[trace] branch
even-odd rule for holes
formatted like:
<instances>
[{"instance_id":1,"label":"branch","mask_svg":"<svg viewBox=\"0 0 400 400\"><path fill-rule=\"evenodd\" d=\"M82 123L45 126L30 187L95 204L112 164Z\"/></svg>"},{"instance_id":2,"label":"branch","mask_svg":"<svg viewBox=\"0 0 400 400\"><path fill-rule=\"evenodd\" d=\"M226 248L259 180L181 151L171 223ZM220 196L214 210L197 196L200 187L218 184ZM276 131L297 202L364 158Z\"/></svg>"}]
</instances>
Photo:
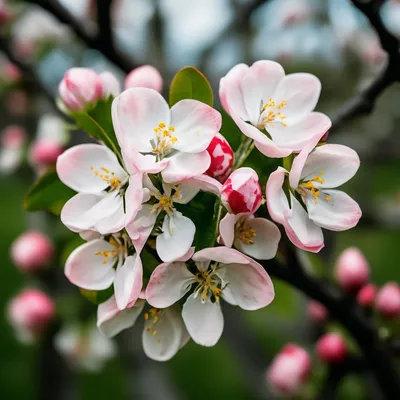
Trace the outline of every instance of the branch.
<instances>
[{"instance_id":1,"label":"branch","mask_svg":"<svg viewBox=\"0 0 400 400\"><path fill-rule=\"evenodd\" d=\"M97 36L97 41L99 42L99 46L103 46L104 49L109 49L106 51L113 51L114 47L113 40L112 24L111 19L111 12L112 0L96 0L96 6L97 28L98 29Z\"/></svg>"},{"instance_id":2,"label":"branch","mask_svg":"<svg viewBox=\"0 0 400 400\"><path fill-rule=\"evenodd\" d=\"M384 70L380 73L372 83L360 93L347 101L337 112L332 118L332 127L330 130L330 134L337 131L344 123L354 118L369 114L373 111L377 99L383 91L396 81L400 81L400 44L398 39L387 30L380 16L380 9L385 0L352 0L352 3L365 15L376 32L379 38L381 46L388 54L388 63Z\"/></svg>"},{"instance_id":3,"label":"branch","mask_svg":"<svg viewBox=\"0 0 400 400\"><path fill-rule=\"evenodd\" d=\"M110 34L106 34L111 36L111 23L106 21L110 21L110 9L112 0L97 0L98 10L98 22L101 22L101 26L99 26L99 35L90 35L82 25L65 7L58 3L50 0L25 0L25 2L38 5L58 19L61 22L68 25L81 40L89 47L97 50L113 63L126 73L129 73L135 66L132 60L124 54L117 50L111 45L109 40L103 41L102 39L104 34L100 33L103 27L102 23L106 22L105 31L109 30Z\"/></svg>"}]
</instances>

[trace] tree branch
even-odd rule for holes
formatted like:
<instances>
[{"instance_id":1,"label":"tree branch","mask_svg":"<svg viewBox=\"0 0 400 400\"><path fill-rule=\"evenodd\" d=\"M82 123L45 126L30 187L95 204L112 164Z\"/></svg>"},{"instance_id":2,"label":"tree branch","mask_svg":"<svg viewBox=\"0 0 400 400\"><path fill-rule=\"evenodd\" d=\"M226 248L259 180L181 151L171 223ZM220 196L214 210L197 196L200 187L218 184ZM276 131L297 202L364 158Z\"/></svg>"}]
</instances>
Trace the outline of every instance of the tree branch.
<instances>
[{"instance_id":1,"label":"tree branch","mask_svg":"<svg viewBox=\"0 0 400 400\"><path fill-rule=\"evenodd\" d=\"M352 0L352 2L368 19L370 23L375 30L379 38L381 46L388 54L388 63L384 70L363 91L347 101L332 117L332 127L330 130L330 134L337 131L344 123L354 118L371 113L380 94L393 83L400 80L400 44L398 39L387 30L380 16L380 9L385 0Z\"/></svg>"}]
</instances>

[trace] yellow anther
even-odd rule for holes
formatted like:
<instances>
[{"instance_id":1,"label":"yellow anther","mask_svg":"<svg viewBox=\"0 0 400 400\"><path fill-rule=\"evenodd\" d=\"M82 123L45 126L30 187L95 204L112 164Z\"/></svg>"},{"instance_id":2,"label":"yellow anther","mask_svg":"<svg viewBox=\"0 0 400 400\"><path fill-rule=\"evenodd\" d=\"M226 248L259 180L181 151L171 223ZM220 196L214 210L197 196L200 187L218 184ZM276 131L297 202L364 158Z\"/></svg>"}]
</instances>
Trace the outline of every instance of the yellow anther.
<instances>
[{"instance_id":1,"label":"yellow anther","mask_svg":"<svg viewBox=\"0 0 400 400\"><path fill-rule=\"evenodd\" d=\"M250 227L246 226L242 226L239 230L239 238L243 243L248 244L254 244L254 240L253 239L256 235L256 230Z\"/></svg>"},{"instance_id":2,"label":"yellow anther","mask_svg":"<svg viewBox=\"0 0 400 400\"><path fill-rule=\"evenodd\" d=\"M101 171L102 170L108 174L110 173L110 171L104 167L101 167Z\"/></svg>"},{"instance_id":3,"label":"yellow anther","mask_svg":"<svg viewBox=\"0 0 400 400\"><path fill-rule=\"evenodd\" d=\"M319 176L315 176L315 177L311 179L311 181L318 182L321 184L325 183L324 182L324 180Z\"/></svg>"},{"instance_id":4,"label":"yellow anther","mask_svg":"<svg viewBox=\"0 0 400 400\"><path fill-rule=\"evenodd\" d=\"M158 333L156 332L158 331L154 330L153 329L152 336L154 336Z\"/></svg>"},{"instance_id":5,"label":"yellow anther","mask_svg":"<svg viewBox=\"0 0 400 400\"><path fill-rule=\"evenodd\" d=\"M166 124L164 122L160 122L158 126L160 127L158 128L162 128L161 129L166 127Z\"/></svg>"},{"instance_id":6,"label":"yellow anther","mask_svg":"<svg viewBox=\"0 0 400 400\"><path fill-rule=\"evenodd\" d=\"M287 118L285 114L281 114L280 110L287 105L287 101L283 100L279 105L271 98L268 98L268 102L264 104L262 108L262 112L268 113L262 117L262 121L258 128L262 129L269 126L274 127L273 122L280 122L284 127L288 126L282 121Z\"/></svg>"},{"instance_id":7,"label":"yellow anther","mask_svg":"<svg viewBox=\"0 0 400 400\"><path fill-rule=\"evenodd\" d=\"M331 196L326 196L325 199L327 201L331 201L332 200Z\"/></svg>"},{"instance_id":8,"label":"yellow anther","mask_svg":"<svg viewBox=\"0 0 400 400\"><path fill-rule=\"evenodd\" d=\"M278 106L279 110L280 109L284 108L287 104L287 101L285 100L281 102Z\"/></svg>"},{"instance_id":9,"label":"yellow anther","mask_svg":"<svg viewBox=\"0 0 400 400\"><path fill-rule=\"evenodd\" d=\"M149 314L147 313L144 314L144 319L147 320L149 319Z\"/></svg>"},{"instance_id":10,"label":"yellow anther","mask_svg":"<svg viewBox=\"0 0 400 400\"><path fill-rule=\"evenodd\" d=\"M158 338L157 343L160 344L161 342L160 338L159 340Z\"/></svg>"},{"instance_id":11,"label":"yellow anther","mask_svg":"<svg viewBox=\"0 0 400 400\"><path fill-rule=\"evenodd\" d=\"M169 126L169 131L171 132L175 132L175 130L174 126L170 125L172 126Z\"/></svg>"}]
</instances>

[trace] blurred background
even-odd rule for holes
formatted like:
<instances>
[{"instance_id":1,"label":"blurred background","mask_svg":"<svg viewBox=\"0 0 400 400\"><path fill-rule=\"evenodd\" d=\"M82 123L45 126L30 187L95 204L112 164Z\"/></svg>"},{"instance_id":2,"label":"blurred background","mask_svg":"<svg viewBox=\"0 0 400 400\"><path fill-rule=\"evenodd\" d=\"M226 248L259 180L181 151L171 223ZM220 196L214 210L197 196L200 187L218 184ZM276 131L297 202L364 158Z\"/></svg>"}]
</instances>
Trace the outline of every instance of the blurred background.
<instances>
[{"instance_id":1,"label":"blurred background","mask_svg":"<svg viewBox=\"0 0 400 400\"><path fill-rule=\"evenodd\" d=\"M169 362L159 363L145 358L141 344L141 327L137 325L118 336L115 346L116 355L92 372L51 351L45 338L36 345L21 344L7 320L6 308L10 298L27 285L44 288L50 294L57 294L57 312L66 320L77 321L75 310L80 291L66 282L62 272L65 258L79 241L52 215L40 212L28 214L23 209L24 195L40 171L32 155L32 145L40 135L56 135L61 144L85 142L86 136L77 132L69 133L68 120L64 123L55 103L58 85L67 69L76 66L90 67L100 72L110 70L123 82L125 72L84 40L68 24L63 24L40 6L43 1L0 1L0 21L5 9L14 16L2 27L0 65L0 128L3 132L0 154L0 209L2 213L0 228L0 297L4 312L0 319L0 385L3 399L45 398L46 386L59 385L61 399L247 399L275 398L267 386L264 375L274 355L288 342L298 343L312 353L317 330L307 315L307 298L275 278L276 298L272 305L264 310L245 313L231 307L225 307L226 326L223 337L214 348L203 348L191 342ZM159 69L164 79L164 95L174 74L184 66L193 65L200 69L211 82L217 103L219 79L237 63L251 63L260 59L276 60L283 65L287 73L303 71L317 75L322 81L322 94L317 110L333 116L342 103L370 82L386 64L386 54L380 47L378 38L363 15L347 0L114 0L111 13L115 46L132 67L150 63ZM400 87L397 83L384 92L371 115L344 124L329 137L330 142L349 145L360 154L361 168L345 189L361 205L364 215L358 227L350 231L327 236L327 247L320 256L307 258L316 274L332 280L331 272L339 253L349 246L360 247L371 267L371 280L379 286L390 280L399 282L398 249L400 241ZM44 272L36 282L27 278L10 262L9 249L15 238L28 229L40 230L51 237L60 255L54 262L55 272ZM94 37L98 29L95 2L88 0L47 0L72 18L82 29L86 38ZM378 399L367 375L349 374L340 383L337 399ZM400 37L400 1L387 0L381 11L384 23L393 34ZM313 374L301 399L315 399L323 385L327 368L314 359ZM11 125L23 128L20 151L14 158L4 152L7 145L5 129ZM95 315L96 306L86 302L85 316ZM226 132L234 127L224 115Z\"/></svg>"}]
</instances>

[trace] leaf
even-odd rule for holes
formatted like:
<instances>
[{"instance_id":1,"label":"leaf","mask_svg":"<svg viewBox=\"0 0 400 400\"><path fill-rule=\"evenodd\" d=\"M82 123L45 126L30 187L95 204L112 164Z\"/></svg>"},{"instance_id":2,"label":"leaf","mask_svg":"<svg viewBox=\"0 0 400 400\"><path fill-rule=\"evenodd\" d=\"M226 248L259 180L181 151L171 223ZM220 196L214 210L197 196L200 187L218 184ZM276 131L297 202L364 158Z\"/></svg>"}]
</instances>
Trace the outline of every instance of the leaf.
<instances>
[{"instance_id":1,"label":"leaf","mask_svg":"<svg viewBox=\"0 0 400 400\"><path fill-rule=\"evenodd\" d=\"M84 112L76 112L70 113L71 117L75 119L77 125L91 136L101 141L114 152L117 156L121 158L120 148L117 140L113 126L111 114L111 105L114 98L110 97L106 100L98 100L94 107Z\"/></svg>"},{"instance_id":2,"label":"leaf","mask_svg":"<svg viewBox=\"0 0 400 400\"><path fill-rule=\"evenodd\" d=\"M37 180L25 196L24 203L24 208L29 211L34 211L47 210L56 215L59 215L63 206L75 193L73 190L63 184L58 178L56 170L52 167Z\"/></svg>"},{"instance_id":3,"label":"leaf","mask_svg":"<svg viewBox=\"0 0 400 400\"><path fill-rule=\"evenodd\" d=\"M213 94L211 86L207 79L200 71L193 67L189 66L182 69L176 74L171 83L169 95L169 103L171 107L178 102L184 99L192 99L200 101L212 107L213 105Z\"/></svg>"},{"instance_id":4,"label":"leaf","mask_svg":"<svg viewBox=\"0 0 400 400\"><path fill-rule=\"evenodd\" d=\"M114 289L112 284L109 288L101 291L97 291L84 289L80 288L80 293L87 299L91 302L97 305L102 303L109 299L114 293Z\"/></svg>"}]
</instances>

